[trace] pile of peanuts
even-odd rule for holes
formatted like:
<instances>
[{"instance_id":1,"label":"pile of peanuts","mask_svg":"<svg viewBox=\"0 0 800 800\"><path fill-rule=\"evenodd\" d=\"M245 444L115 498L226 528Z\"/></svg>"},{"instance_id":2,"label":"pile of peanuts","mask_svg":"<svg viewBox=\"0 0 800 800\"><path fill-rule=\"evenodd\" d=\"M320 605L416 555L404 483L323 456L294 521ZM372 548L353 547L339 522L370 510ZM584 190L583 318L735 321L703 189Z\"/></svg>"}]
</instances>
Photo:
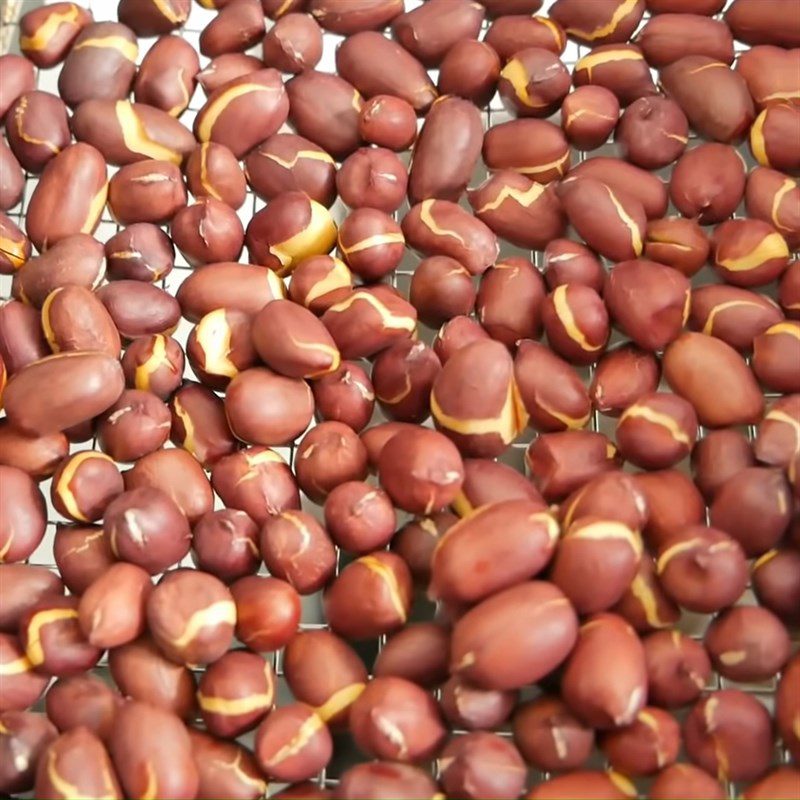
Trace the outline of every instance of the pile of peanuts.
<instances>
[{"instance_id":1,"label":"pile of peanuts","mask_svg":"<svg viewBox=\"0 0 800 800\"><path fill-rule=\"evenodd\" d=\"M587 798L799 798L800 658L791 644L800 622L800 332L800 168L800 0L554 0L345 0L196 0L216 13L199 35L199 53L182 35L192 0L120 0L112 23L69 1L24 10L17 54L0 57L0 268L14 297L0 307L0 791L49 798ZM54 568L36 562L48 524L47 489L55 513ZM302 625L301 600L321 601L326 625ZM329 35L339 35L334 74L318 70ZM177 250L192 270L175 291L168 290ZM58 67L57 94L36 89L37 73ZM199 86L206 98L191 124L186 112ZM118 224L106 242L97 231L104 212ZM563 53L578 44L581 55L570 71ZM278 451L298 442L291 465Z\"/></svg>"}]
</instances>

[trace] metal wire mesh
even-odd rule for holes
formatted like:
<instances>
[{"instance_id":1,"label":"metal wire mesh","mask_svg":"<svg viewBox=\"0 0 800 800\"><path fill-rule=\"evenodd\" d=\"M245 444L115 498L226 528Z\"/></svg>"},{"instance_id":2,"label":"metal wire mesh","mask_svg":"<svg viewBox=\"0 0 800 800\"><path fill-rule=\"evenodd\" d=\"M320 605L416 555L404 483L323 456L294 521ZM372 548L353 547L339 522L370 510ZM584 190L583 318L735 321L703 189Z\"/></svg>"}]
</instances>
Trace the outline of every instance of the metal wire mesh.
<instances>
[{"instance_id":1,"label":"metal wire mesh","mask_svg":"<svg viewBox=\"0 0 800 800\"><path fill-rule=\"evenodd\" d=\"M33 7L46 4L38 0L5 0L0 13L0 52L18 52L18 17ZM347 767L362 759L346 735L337 735L334 759L319 776L320 785L332 786ZM46 565L54 570L53 543L56 525L68 521L60 516L50 501L50 479L40 484L48 505L48 524L43 542L30 559L31 563ZM752 693L772 711L776 680L755 684L738 684L713 674L708 689L735 687ZM185 26L176 33L190 42L199 52L199 34L216 13L192 3L190 16ZM303 598L301 629L326 628L320 594ZM408 251L390 282L407 296L410 280L420 257ZM174 269L160 283L172 295L193 270L177 250ZM523 452L536 434L529 429L507 451L502 460L520 471L524 470ZM21 202L7 213L24 229L25 214L38 177L27 173ZM485 129L513 118L496 94L482 114ZM116 20L116 0L82 0L82 4L90 8L96 21ZM325 32L323 57L317 69L335 73L335 50L343 37ZM680 626L683 631L701 639L710 617L684 611ZM272 655L272 663L278 676L276 700L279 705L293 699L283 676L281 651ZM237 212L245 227L253 215L266 204L248 188L247 200ZM106 208L94 236L104 243L121 229ZM58 95L57 84L60 67L49 70L37 70L37 88ZM588 428L613 438L616 420L594 411ZM500 257L525 256L542 268L542 253L520 249L501 240ZM199 85L187 110L179 119L189 130L205 99ZM561 59L570 71L589 49L569 41ZM600 148L589 153L572 149L573 164L598 155L618 156L616 146L610 141ZM384 642L379 641L356 644L356 648L369 668ZM412 612L412 620L432 619L434 606L418 596ZM707 267L692 279L693 286L719 282L718 276ZM184 347L193 325L182 319L173 336ZM292 465L301 436L289 446L275 449ZM0 302L11 297L11 276L0 275ZM338 199L330 210L338 224L348 213L347 207ZM139 39L139 62L157 39ZM489 174L480 162L470 185L475 186ZM110 676L105 656L94 672L110 682ZM96 440L71 445L70 452L96 448ZM319 517L322 510L303 496L303 508ZM747 147L743 145L740 150L749 170L755 163ZM420 326L420 337L427 342L432 341L436 331ZM742 788L729 783L725 789L731 798L739 796ZM596 752L589 766L605 767L603 755ZM749 588L739 602L746 605L756 603ZM626 340L619 332L612 332L610 346ZM776 763L788 761L788 753L777 748ZM592 379L592 367L579 371L587 383ZM195 375L187 362L184 377L195 381ZM409 208L405 202L394 216L399 220ZM413 8L425 0L406 0L406 8ZM531 771L530 783L547 775ZM755 438L755 426L745 429L749 440ZM536 696L536 689L523 691L523 697ZM546 0L540 14L544 14L554 0ZM689 472L688 459L676 468ZM246 744L253 744L251 734L239 739ZM671 166L659 172L667 180ZM741 206L733 216L746 216ZM511 736L507 725L499 734ZM398 519L402 525L408 516L401 513ZM410 154L399 154L407 165ZM347 557L340 553L340 565L346 563ZM737 52L748 48L736 42ZM384 419L376 409L375 422ZM671 204L668 213L676 216L677 212ZM187 556L182 564L191 565L191 557ZM118 169L109 166L109 178ZM437 71L431 70L431 76L436 83ZM222 507L222 502L215 496L216 507ZM669 386L661 385L659 391L669 391ZM647 781L638 784L644 791ZM461 204L470 210L464 198ZM252 52L261 55L257 46ZM701 427L699 437L706 433Z\"/></svg>"}]
</instances>

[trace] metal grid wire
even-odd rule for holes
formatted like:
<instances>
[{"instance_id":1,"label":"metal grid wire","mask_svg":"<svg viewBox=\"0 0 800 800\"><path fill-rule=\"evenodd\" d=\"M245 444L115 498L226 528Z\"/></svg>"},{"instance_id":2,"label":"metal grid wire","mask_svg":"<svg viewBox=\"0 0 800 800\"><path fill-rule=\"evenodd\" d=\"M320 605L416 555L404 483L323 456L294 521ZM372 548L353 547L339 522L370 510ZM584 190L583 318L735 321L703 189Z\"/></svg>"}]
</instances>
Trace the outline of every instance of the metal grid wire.
<instances>
[{"instance_id":1,"label":"metal grid wire","mask_svg":"<svg viewBox=\"0 0 800 800\"><path fill-rule=\"evenodd\" d=\"M0 52L18 52L18 29L14 6L21 6L20 14L46 3L39 0L6 0L0 16ZM319 776L320 785L332 787L346 768L363 759L346 734L336 734L334 759ZM48 523L44 540L29 561L57 570L52 553L56 524L69 521L59 515L50 501L50 479L40 484L48 505ZM752 693L772 712L777 679L757 684L737 684L713 673L708 689L735 687ZM199 51L199 34L216 13L192 3L190 16L184 28L174 32L187 40ZM301 630L326 628L320 594L302 598ZM409 251L389 281L406 296L419 256ZM524 472L524 450L537 435L528 428L500 459ZM174 269L159 284L173 295L192 269L177 250ZM488 108L481 111L485 130L512 118L496 93ZM344 37L325 32L322 60L316 69L335 73L335 50ZM25 213L38 177L27 173L21 202L7 213L24 229ZM710 618L706 615L683 612L680 629L696 638L702 638ZM93 13L96 21L116 20L116 0L81 0ZM291 701L292 696L283 676L281 651L269 656L277 674L276 699L279 705ZM500 257L524 256L542 268L543 253L516 248L501 239ZM247 200L237 212L245 227L254 214L266 204L248 188ZM94 237L104 243L121 229L106 208ZM594 410L588 429L601 432L613 439L616 420ZM206 98L198 85L187 110L179 119L189 130ZM386 640L382 639L353 645L369 668ZM37 88L56 94L59 68L37 71ZM570 71L590 49L569 41L561 58ZM589 153L573 149L573 164L598 155L618 156L613 140ZM435 608L432 604L418 595L411 616L412 622L432 619ZM715 273L708 266L692 279L693 286L720 282ZM183 318L173 336L184 347L192 325ZM275 448L292 466L301 436L287 447ZM0 301L11 297L11 276L0 275ZM343 220L349 209L338 199L330 211L338 224ZM478 185L489 173L481 161L470 185ZM139 62L156 40L139 38ZM303 496L303 509L321 518L321 509ZM112 683L105 657L94 672ZM71 445L70 452L96 448L96 441L90 441ZM430 343L437 332L420 325L420 338ZM588 766L598 768L606 766L602 754L596 751ZM740 150L749 170L755 163L747 147L743 145ZM729 784L725 788L730 798L740 797L742 787ZM776 763L788 762L788 752L776 748ZM755 604L754 594L748 589L739 604ZM587 384L592 379L593 367L578 370ZM405 200L394 216L399 221L409 208ZM626 340L619 332L613 331L610 346ZM531 770L529 783L549 776ZM187 361L184 378L197 380ZM522 691L524 698L537 696L536 687ZM755 425L744 429L750 441L755 438ZM425 0L406 0L407 9L420 5ZM252 733L240 738L241 743L252 746ZM402 525L410 516L399 512L397 524ZM540 13L544 15L554 0L546 0ZM688 459L676 468L689 473ZM658 173L668 180L671 166ZM511 736L507 725L496 733ZM647 781L638 781L639 790L646 791ZM399 155L407 166L410 153L404 153ZM373 422L383 421L377 408ZM260 57L260 45L249 51ZM741 206L733 216L746 216ZM340 567L350 559L340 554ZM181 564L192 566L191 556L187 557ZM737 53L748 48L736 42ZM109 178L117 171L117 167L109 167ZM667 214L678 215L671 204ZM780 395L766 393L768 401ZM278 790L279 785L271 785L270 794ZM431 70L432 79L436 82L437 70ZM221 501L215 496L216 507L223 507ZM470 211L465 197L460 203ZM671 391L663 383L659 391ZM794 647L799 644L794 630ZM769 294L774 295L775 287L769 287ZM706 432L700 427L699 438ZM41 700L36 710L44 708ZM467 732L455 730L456 736ZM246 250L240 260L246 261Z\"/></svg>"}]
</instances>

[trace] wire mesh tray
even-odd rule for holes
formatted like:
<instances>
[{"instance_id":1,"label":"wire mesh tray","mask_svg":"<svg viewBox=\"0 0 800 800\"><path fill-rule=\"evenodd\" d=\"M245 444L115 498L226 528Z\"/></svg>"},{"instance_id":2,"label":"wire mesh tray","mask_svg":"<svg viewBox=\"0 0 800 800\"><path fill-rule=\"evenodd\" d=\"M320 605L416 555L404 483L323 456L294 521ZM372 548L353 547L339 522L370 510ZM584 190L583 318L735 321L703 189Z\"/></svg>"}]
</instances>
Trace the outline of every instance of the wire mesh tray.
<instances>
[{"instance_id":1,"label":"wire mesh tray","mask_svg":"<svg viewBox=\"0 0 800 800\"><path fill-rule=\"evenodd\" d=\"M5 0L0 11L0 52L18 52L18 20L20 15L44 3L37 0ZM319 775L320 785L333 786L344 770L363 759L346 734L335 735L335 754L327 769ZM40 485L47 500L48 522L45 537L29 561L56 570L53 545L56 524L69 521L59 515L49 499L50 479ZM708 689L735 687L753 694L772 712L776 680L761 684L737 684L713 674ZM193 2L187 24L175 33L189 41L199 53L199 34L215 14ZM303 597L301 629L317 629L326 627L320 595ZM391 283L407 296L410 280L419 258L409 251L391 277ZM173 295L192 270L180 252L176 250L175 267L159 284ZM502 460L520 471L524 470L523 453L535 434L528 430L507 451ZM24 230L25 213L37 180L35 175L27 174L21 202L7 213ZM81 4L90 8L97 22L116 19L116 0L82 0ZM325 32L323 57L316 69L335 73L335 49L343 37ZM278 705L291 701L292 696L283 676L281 651L269 656L277 676L276 701ZM482 116L485 129L512 118L496 94ZM680 629L695 637L702 637L710 617L683 612ZM245 227L254 214L266 204L248 187L247 199L237 213ZM121 229L106 208L94 236L104 243ZM60 66L49 70L37 70L37 88L56 94ZM205 99L198 86L189 105L179 119L189 130ZM525 256L542 267L542 253L523 250L501 240L500 257ZM587 428L613 437L616 421L595 411ZM369 669L385 640L381 639L354 645ZM589 49L569 41L561 58L570 71ZM432 619L435 607L422 597L417 597L410 619L416 621ZM617 156L616 146L611 141L589 154L573 149L573 163L598 155ZM693 286L719 282L710 268L705 268L692 279ZM183 318L173 336L185 348L192 325ZM286 448L274 448L292 465L301 436ZM0 275L0 302L11 297L11 276ZM347 207L338 199L330 210L338 225L347 215ZM489 174L481 161L470 185L475 186ZM112 683L105 656L94 672ZM139 38L139 62L156 40ZM321 519L321 509L303 496L303 508ZM436 332L420 325L420 338L430 344ZM96 441L70 445L70 452L96 448ZM755 164L747 147L742 145L740 152L749 169ZM605 765L602 755L597 751L589 765L600 768ZM777 749L775 763L788 762L788 753ZM739 796L742 788L729 784L726 789L730 797ZM756 604L749 588L739 603ZM185 368L185 379L197 380L188 362ZM399 220L409 208L405 202L394 216ZM546 14L553 0L546 0L538 14ZM586 382L591 380L592 368L581 370ZM423 0L406 0L407 10L416 6ZM531 770L529 784L544 775ZM750 441L755 437L755 426L745 430ZM239 740L252 747L252 733ZM614 332L610 345L626 338ZM399 511L398 525L411 518ZM792 634L795 650L800 640L796 629ZM535 697L536 689L523 691L523 696ZM408 152L399 154L407 166L410 157ZM498 730L499 735L510 736L510 728ZM688 473L688 461L676 467ZM181 564L192 566L191 556L187 556ZM340 567L345 565L347 557L340 553ZM118 168L109 165L109 178ZM377 408L374 422L383 419ZM659 173L668 179L669 167ZM271 785L270 795L278 790L278 785ZM746 216L741 207L734 216ZM215 508L224 506L215 496ZM737 42L737 51L747 49ZM669 391L669 387L662 385L659 391ZM437 74L434 69L431 74L435 83ZM35 710L44 709L41 700ZM259 55L259 46L250 52ZM671 205L669 215L677 213Z\"/></svg>"}]
</instances>

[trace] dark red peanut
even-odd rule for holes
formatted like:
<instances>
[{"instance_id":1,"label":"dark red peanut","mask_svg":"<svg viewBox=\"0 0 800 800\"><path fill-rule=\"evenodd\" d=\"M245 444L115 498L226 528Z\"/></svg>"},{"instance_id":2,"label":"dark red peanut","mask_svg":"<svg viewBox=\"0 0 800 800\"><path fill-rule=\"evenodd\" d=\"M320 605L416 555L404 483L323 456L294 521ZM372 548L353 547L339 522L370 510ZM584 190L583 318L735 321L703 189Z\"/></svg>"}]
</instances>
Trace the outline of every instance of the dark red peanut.
<instances>
[{"instance_id":1,"label":"dark red peanut","mask_svg":"<svg viewBox=\"0 0 800 800\"><path fill-rule=\"evenodd\" d=\"M336 50L336 65L338 74L345 80L350 82L365 98L381 95L392 95L406 101L419 113L426 112L437 96L436 90L424 67L407 49L376 31L362 31L347 37Z\"/></svg>"},{"instance_id":2,"label":"dark red peanut","mask_svg":"<svg viewBox=\"0 0 800 800\"><path fill-rule=\"evenodd\" d=\"M564 28L567 35L581 43L593 46L606 43L627 41L638 26L645 8L644 0L601 0L588 6L577 0L558 0L550 10L551 17Z\"/></svg>"},{"instance_id":3,"label":"dark red peanut","mask_svg":"<svg viewBox=\"0 0 800 800\"><path fill-rule=\"evenodd\" d=\"M392 32L395 39L427 67L438 66L452 46L460 40L477 38L485 12L479 4L461 0L436 0L396 16L392 22Z\"/></svg>"},{"instance_id":4,"label":"dark red peanut","mask_svg":"<svg viewBox=\"0 0 800 800\"><path fill-rule=\"evenodd\" d=\"M722 427L758 422L763 412L764 402L755 380L741 356L731 347L721 340L701 333L684 333L668 346L663 359L664 376L674 391L689 400L694 407L700 424L710 427Z\"/></svg>"},{"instance_id":5,"label":"dark red peanut","mask_svg":"<svg viewBox=\"0 0 800 800\"><path fill-rule=\"evenodd\" d=\"M593 150L605 143L617 124L619 117L620 105L615 94L605 87L597 85L585 85L577 88L564 98L561 108L561 124L568 139L574 146L584 150Z\"/></svg>"},{"instance_id":6,"label":"dark red peanut","mask_svg":"<svg viewBox=\"0 0 800 800\"><path fill-rule=\"evenodd\" d=\"M296 74L316 66L322 57L323 41L321 29L312 16L300 13L291 13L283 15L268 32L263 42L263 59L266 66L275 68L282 72Z\"/></svg>"},{"instance_id":7,"label":"dark red peanut","mask_svg":"<svg viewBox=\"0 0 800 800\"><path fill-rule=\"evenodd\" d=\"M147 104L166 112L173 117L179 117L188 107L196 85L196 76L200 69L199 60L196 52L189 42L178 36L164 36L153 45L144 57L137 73L133 89L136 102Z\"/></svg>"},{"instance_id":8,"label":"dark red peanut","mask_svg":"<svg viewBox=\"0 0 800 800\"><path fill-rule=\"evenodd\" d=\"M738 142L746 133L755 116L753 102L743 78L725 63L705 55L687 55L661 69L660 82L667 95L673 98L681 107L693 128L701 135L720 142Z\"/></svg>"},{"instance_id":9,"label":"dark red peanut","mask_svg":"<svg viewBox=\"0 0 800 800\"><path fill-rule=\"evenodd\" d=\"M83 27L93 21L92 12L75 3L64 2L33 9L20 17L19 43L22 53L39 68L51 67L63 60L69 51L75 39Z\"/></svg>"},{"instance_id":10,"label":"dark red peanut","mask_svg":"<svg viewBox=\"0 0 800 800\"><path fill-rule=\"evenodd\" d=\"M245 157L245 171L248 183L256 194L265 199L270 200L283 192L301 191L328 208L336 198L336 168L332 157L323 149L309 140L291 133L277 133L265 140Z\"/></svg>"},{"instance_id":11,"label":"dark red peanut","mask_svg":"<svg viewBox=\"0 0 800 800\"><path fill-rule=\"evenodd\" d=\"M234 79L214 90L198 113L194 125L194 133L199 142L213 141L226 145L238 159L266 138L276 132L286 120L289 109L289 100L280 75L275 69L263 69Z\"/></svg>"},{"instance_id":12,"label":"dark red peanut","mask_svg":"<svg viewBox=\"0 0 800 800\"><path fill-rule=\"evenodd\" d=\"M650 69L640 48L635 45L623 44L605 44L594 49L578 61L573 70L573 80L577 86L591 85L604 87L614 94L622 106L627 106L640 98L654 95L658 92L650 74Z\"/></svg>"}]
</instances>

